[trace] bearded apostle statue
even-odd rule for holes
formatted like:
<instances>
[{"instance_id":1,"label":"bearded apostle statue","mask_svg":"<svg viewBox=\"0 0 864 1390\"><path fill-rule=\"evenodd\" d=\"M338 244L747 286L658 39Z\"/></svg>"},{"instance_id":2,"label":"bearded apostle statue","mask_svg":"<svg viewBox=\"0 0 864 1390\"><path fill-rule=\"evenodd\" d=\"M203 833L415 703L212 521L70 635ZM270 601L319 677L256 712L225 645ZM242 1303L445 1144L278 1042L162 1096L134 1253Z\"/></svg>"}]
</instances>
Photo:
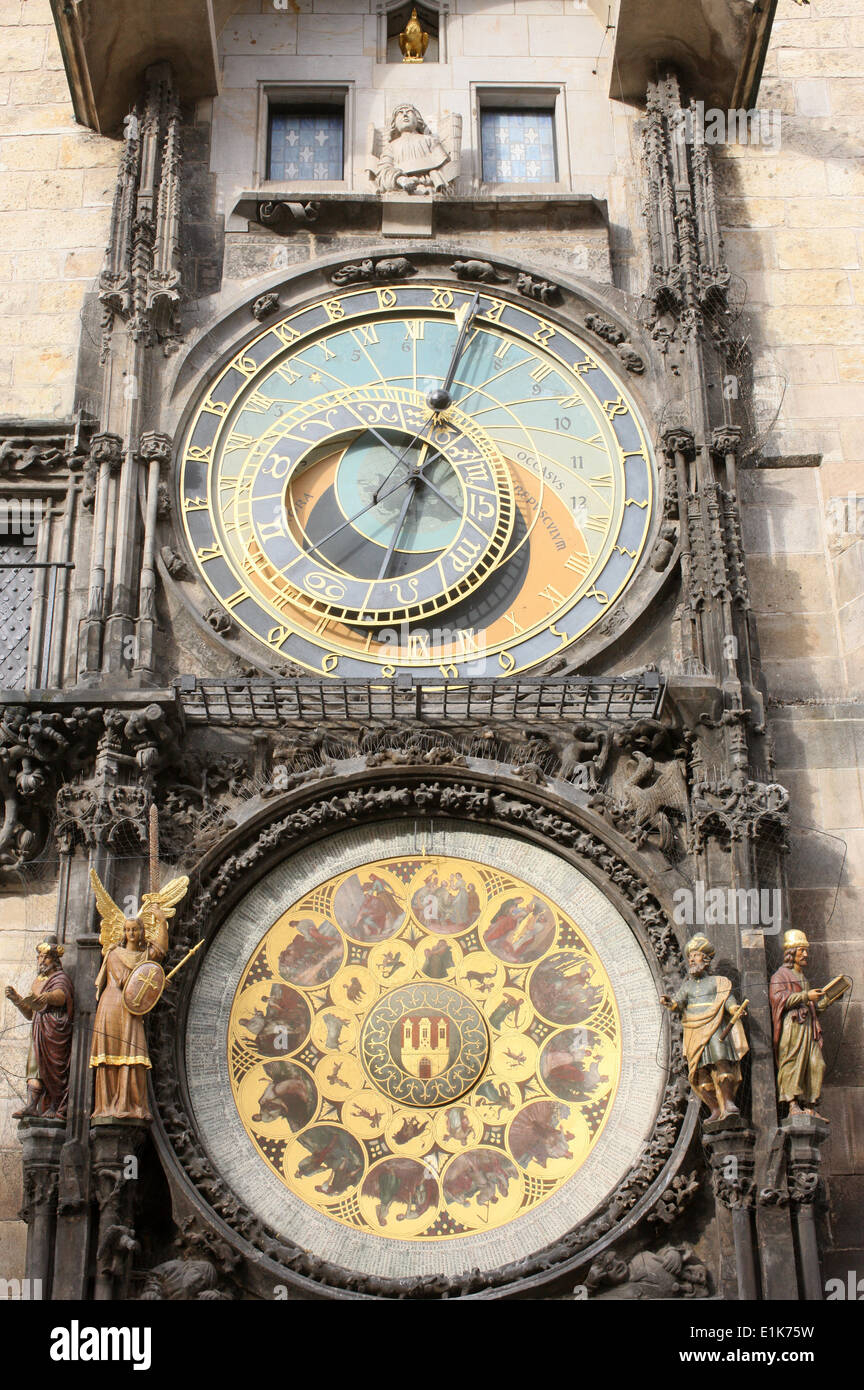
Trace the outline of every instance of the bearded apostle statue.
<instances>
[{"instance_id":1,"label":"bearded apostle statue","mask_svg":"<svg viewBox=\"0 0 864 1390\"><path fill-rule=\"evenodd\" d=\"M708 1121L716 1121L740 1113L734 1099L741 1082L741 1060L750 1048L741 1021L748 1001L739 1006L733 997L731 982L723 976L714 976L709 973L715 950L706 936L698 933L686 944L689 976L672 999L664 994L660 1000L668 1010L681 1012L683 1016L683 1042L691 1088L709 1108Z\"/></svg>"},{"instance_id":2,"label":"bearded apostle statue","mask_svg":"<svg viewBox=\"0 0 864 1390\"><path fill-rule=\"evenodd\" d=\"M27 1104L11 1116L16 1119L35 1117L64 1120L67 1112L74 1003L73 985L60 963L65 948L58 944L56 935L48 935L37 946L37 977L26 996L22 996L10 985L6 987L5 995L32 1025L26 1069Z\"/></svg>"},{"instance_id":3,"label":"bearded apostle statue","mask_svg":"<svg viewBox=\"0 0 864 1390\"><path fill-rule=\"evenodd\" d=\"M816 1108L821 1097L825 1068L821 1027L817 1015L851 988L852 981L845 975L838 976L823 988L812 988L804 973L809 959L809 940L801 930L789 930L783 936L783 964L771 977L769 989L777 1075L778 1099L789 1104L789 1115L805 1114L824 1120Z\"/></svg>"},{"instance_id":4,"label":"bearded apostle statue","mask_svg":"<svg viewBox=\"0 0 864 1390\"><path fill-rule=\"evenodd\" d=\"M92 1036L90 1066L96 1071L93 1122L134 1121L147 1122L152 1118L147 1103L147 1073L151 1068L142 1016L160 995L164 979L159 963L168 950L168 921L188 889L188 877L174 878L163 888L143 894L141 910L136 917L126 917L107 892L94 869L89 872L101 918L100 933L103 961L95 982L98 1001ZM147 962L156 962L146 973L140 970ZM129 990L130 981L136 985L134 992Z\"/></svg>"}]
</instances>

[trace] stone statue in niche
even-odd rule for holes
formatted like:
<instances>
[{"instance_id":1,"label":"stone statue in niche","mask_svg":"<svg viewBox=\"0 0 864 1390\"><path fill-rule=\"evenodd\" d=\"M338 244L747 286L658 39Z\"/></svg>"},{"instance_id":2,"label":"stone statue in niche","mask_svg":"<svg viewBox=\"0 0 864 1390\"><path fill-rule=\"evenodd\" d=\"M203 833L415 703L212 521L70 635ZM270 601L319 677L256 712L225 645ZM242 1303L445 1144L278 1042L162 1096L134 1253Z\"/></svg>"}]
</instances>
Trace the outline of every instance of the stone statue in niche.
<instances>
[{"instance_id":1,"label":"stone statue in niche","mask_svg":"<svg viewBox=\"0 0 864 1390\"><path fill-rule=\"evenodd\" d=\"M420 112L411 103L404 103L394 109L387 132L372 126L369 135L370 157L368 170L378 192L428 196L449 191L449 185L458 177L462 127L461 116L452 113L440 123L440 137L431 131Z\"/></svg>"},{"instance_id":2,"label":"stone statue in niche","mask_svg":"<svg viewBox=\"0 0 864 1390\"><path fill-rule=\"evenodd\" d=\"M741 1021L749 1001L737 1006L729 979L709 974L715 950L706 936L697 933L686 945L689 975L674 997L661 996L661 1003L669 1009L683 1014L683 1044L688 1066L688 1076L692 1089L709 1108L708 1121L716 1121L740 1113L734 1099L741 1082L741 1060L750 1048Z\"/></svg>"},{"instance_id":3,"label":"stone statue in niche","mask_svg":"<svg viewBox=\"0 0 864 1390\"><path fill-rule=\"evenodd\" d=\"M50 934L37 945L37 977L26 996L22 996L10 985L6 987L6 996L31 1024L31 1036L26 1068L27 1104L11 1116L16 1119L39 1117L62 1120L67 1116L74 999L72 983L60 964L65 948L58 944L56 936Z\"/></svg>"},{"instance_id":4,"label":"stone statue in niche","mask_svg":"<svg viewBox=\"0 0 864 1390\"><path fill-rule=\"evenodd\" d=\"M849 976L840 975L821 988L812 988L804 974L809 958L809 942L804 932L790 929L783 936L783 964L771 977L769 991L777 1072L778 1100L788 1103L790 1116L805 1114L824 1121L817 1108L821 1097L825 1071L822 1031L817 1015L851 988Z\"/></svg>"}]
</instances>

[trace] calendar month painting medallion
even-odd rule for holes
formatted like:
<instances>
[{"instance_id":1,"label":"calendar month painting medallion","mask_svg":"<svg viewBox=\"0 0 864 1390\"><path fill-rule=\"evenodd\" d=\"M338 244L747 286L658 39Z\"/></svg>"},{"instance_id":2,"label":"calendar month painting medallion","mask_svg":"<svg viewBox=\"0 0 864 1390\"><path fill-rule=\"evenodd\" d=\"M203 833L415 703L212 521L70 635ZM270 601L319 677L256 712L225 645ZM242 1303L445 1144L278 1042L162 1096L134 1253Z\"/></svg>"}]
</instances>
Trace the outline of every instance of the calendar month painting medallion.
<instances>
[{"instance_id":1,"label":"calendar month painting medallion","mask_svg":"<svg viewBox=\"0 0 864 1390\"><path fill-rule=\"evenodd\" d=\"M460 826L417 836L377 827L345 832L286 861L255 886L221 929L196 986L190 1013L190 1092L209 1144L238 1197L293 1239L353 1268L384 1272L400 1250L401 1268L458 1270L541 1246L593 1209L629 1154L638 1152L664 1077L657 1060L661 1023L649 970L624 921L585 877L547 852L494 831ZM647 1039L635 1022L649 1019Z\"/></svg>"}]
</instances>

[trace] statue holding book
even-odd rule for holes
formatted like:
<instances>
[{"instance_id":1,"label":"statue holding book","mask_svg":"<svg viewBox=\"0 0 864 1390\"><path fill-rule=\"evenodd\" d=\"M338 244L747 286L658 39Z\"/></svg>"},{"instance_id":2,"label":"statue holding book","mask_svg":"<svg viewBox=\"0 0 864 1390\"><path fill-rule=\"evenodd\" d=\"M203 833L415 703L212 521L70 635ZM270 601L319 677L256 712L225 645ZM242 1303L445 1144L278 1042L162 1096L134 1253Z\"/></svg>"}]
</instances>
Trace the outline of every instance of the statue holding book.
<instances>
[{"instance_id":1,"label":"statue holding book","mask_svg":"<svg viewBox=\"0 0 864 1390\"><path fill-rule=\"evenodd\" d=\"M37 946L37 976L28 994L23 997L11 984L6 987L5 996L32 1025L26 1070L27 1102L24 1107L11 1113L14 1119L40 1118L65 1120L67 1114L74 1000L73 985L60 963L65 950L54 935L47 935Z\"/></svg>"},{"instance_id":2,"label":"statue holding book","mask_svg":"<svg viewBox=\"0 0 864 1390\"><path fill-rule=\"evenodd\" d=\"M789 930L783 937L784 964L771 977L769 993L772 1016L779 1101L788 1103L790 1115L805 1114L824 1120L817 1109L821 1097L825 1070L822 1029L817 1015L847 992L852 983L848 976L839 975L822 988L812 988L804 973L809 957L809 940L801 930Z\"/></svg>"}]
</instances>

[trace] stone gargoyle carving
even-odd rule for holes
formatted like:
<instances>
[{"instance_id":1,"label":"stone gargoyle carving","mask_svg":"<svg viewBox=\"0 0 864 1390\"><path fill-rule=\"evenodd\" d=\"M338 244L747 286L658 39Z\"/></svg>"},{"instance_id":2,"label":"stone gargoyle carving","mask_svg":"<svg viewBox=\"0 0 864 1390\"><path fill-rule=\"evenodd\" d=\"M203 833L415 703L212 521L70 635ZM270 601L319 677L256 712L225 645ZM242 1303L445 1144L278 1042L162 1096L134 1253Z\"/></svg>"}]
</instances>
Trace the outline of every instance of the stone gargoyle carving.
<instances>
[{"instance_id":1,"label":"stone gargoyle carving","mask_svg":"<svg viewBox=\"0 0 864 1390\"><path fill-rule=\"evenodd\" d=\"M436 193L446 194L459 173L462 126L461 115L450 113L439 125L440 135L432 132L420 112L412 104L404 103L394 108L387 131L374 126L369 127L369 158L368 171L378 192L430 196Z\"/></svg>"}]
</instances>

